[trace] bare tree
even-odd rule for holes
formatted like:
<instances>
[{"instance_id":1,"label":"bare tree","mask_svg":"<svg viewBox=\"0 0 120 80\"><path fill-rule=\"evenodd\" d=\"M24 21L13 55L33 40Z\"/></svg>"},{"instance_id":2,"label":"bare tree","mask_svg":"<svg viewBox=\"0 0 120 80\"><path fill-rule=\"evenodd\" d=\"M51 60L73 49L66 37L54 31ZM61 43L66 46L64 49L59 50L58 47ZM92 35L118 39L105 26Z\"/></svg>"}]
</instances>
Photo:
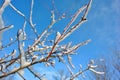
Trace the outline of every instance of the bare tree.
<instances>
[{"instance_id":1,"label":"bare tree","mask_svg":"<svg viewBox=\"0 0 120 80\"><path fill-rule=\"evenodd\" d=\"M96 67L93 63L90 63L87 67L86 69L78 71L79 72L75 73L70 69L72 68L70 67L74 68L76 67L72 64L72 59L71 55L74 55L74 51L78 49L80 47L87 44L91 41L90 39L83 42L81 42L75 45L73 45L70 43L64 44L60 44L60 42L61 42L70 35L84 23L87 21L86 17L89 11L92 1L92 0L89 1L87 5L84 5L76 11L76 12L62 32L57 31L55 38L50 40L48 40L48 35L49 37L51 33L50 30L51 30L53 25L58 22L66 18L64 14L60 16L60 17L56 19L56 17L54 9L52 10L51 11L51 18L52 18L49 25L48 26L41 34L39 34L35 24L33 22L33 14L34 0L31 0L31 5L30 9L29 18L25 17L27 16L19 10L13 5L11 0L5 0L3 4L0 9L0 48L3 53L4 49L8 49L11 48L12 45L16 45L17 47L17 49L13 48L13 50L11 53L7 53L3 56L0 59L0 78L1 78L17 73L22 79L26 80L24 74L23 76L24 70L24 69L28 69L32 75L33 74L36 77L41 80L44 75L40 75L37 71L34 70L34 65L37 64L41 64L43 63L47 65L48 66L54 66L56 58L66 66L70 74L69 80L73 80L81 74L86 71L89 70L96 73L101 74L102 74L102 72L98 72L93 69ZM12 37L10 42L7 44L2 44L2 34L3 36L5 32L10 29L13 28L14 24L7 27L4 26L4 22L2 18L2 16L4 12L4 9L8 6L9 6L19 15L23 18L24 22L22 28L18 30L17 34L15 36L17 37ZM25 44L29 41L28 36L30 34L27 34L26 30L25 30L27 26L26 24L29 24L35 35L33 39L33 41L26 45ZM72 25L76 20L80 14L82 12L84 13L79 21L74 25ZM67 60L71 66L71 67L66 63ZM67 59L64 58L64 56L67 56Z\"/></svg>"},{"instance_id":2,"label":"bare tree","mask_svg":"<svg viewBox=\"0 0 120 80\"><path fill-rule=\"evenodd\" d=\"M99 66L95 69L98 70L102 71L105 73L102 75L100 75L92 73L92 75L90 75L94 78L91 80L95 79L96 80L120 80L120 75L119 77L120 73L120 52L119 47L114 47L114 50L113 48L111 52L113 53L109 54L110 55L106 57L106 56L102 59L96 60L96 64Z\"/></svg>"},{"instance_id":3,"label":"bare tree","mask_svg":"<svg viewBox=\"0 0 120 80\"><path fill-rule=\"evenodd\" d=\"M57 74L53 75L54 80L66 80L70 77L69 76L67 73L66 74L64 70L59 70Z\"/></svg>"}]
</instances>

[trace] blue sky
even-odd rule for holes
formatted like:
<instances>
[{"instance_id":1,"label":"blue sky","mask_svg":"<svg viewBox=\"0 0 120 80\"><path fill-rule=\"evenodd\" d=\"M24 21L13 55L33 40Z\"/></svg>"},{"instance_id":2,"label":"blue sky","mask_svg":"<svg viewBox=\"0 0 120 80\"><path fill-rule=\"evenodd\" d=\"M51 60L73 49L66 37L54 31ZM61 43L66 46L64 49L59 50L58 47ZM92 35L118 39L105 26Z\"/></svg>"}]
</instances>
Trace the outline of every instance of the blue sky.
<instances>
[{"instance_id":1,"label":"blue sky","mask_svg":"<svg viewBox=\"0 0 120 80\"><path fill-rule=\"evenodd\" d=\"M66 43L72 40L73 44L77 44L79 42L86 41L84 40L90 39L92 40L89 44L80 48L76 52L79 54L75 56L73 56L73 63L76 65L81 64L85 66L86 63L91 59L95 59L104 55L109 55L111 51L111 47L112 49L117 43L120 39L119 40L120 34L119 32L120 28L120 4L119 6L120 1L118 0L93 0L92 6L90 11L87 17L88 21L84 24L70 36L62 43ZM83 5L89 1L90 0L55 0L55 8L57 9L56 14L57 12L59 13L55 15L61 15L62 13L66 13L68 17L68 18L56 24L53 28L53 30L58 31L62 31L67 23L70 19L69 17L78 9ZM35 0L35 4L33 14L33 22L36 23L38 32L41 33L42 29L43 31L48 24L49 26L50 20L50 11L52 8L51 0ZM23 24L23 18L17 14L9 7L7 7L3 16L4 20L6 25L13 24L14 24L14 28L4 34L4 38L5 40L9 38L11 36L7 34L13 33L11 34L12 36L14 35L18 32L16 31L21 28ZM11 3L28 17L29 17L29 13L31 0L26 1L24 0L12 0L12 2ZM51 71L51 67L50 69L46 69L42 72L48 72L48 73L52 72L53 70L53 75L55 71L52 67L52 71ZM61 69L60 64L58 64L56 69ZM29 25L26 29L27 32L29 33L29 27L30 29ZM2 4L3 0L0 0L0 4ZM31 33L28 35L32 35L32 33ZM42 68L41 66L40 69Z\"/></svg>"}]
</instances>

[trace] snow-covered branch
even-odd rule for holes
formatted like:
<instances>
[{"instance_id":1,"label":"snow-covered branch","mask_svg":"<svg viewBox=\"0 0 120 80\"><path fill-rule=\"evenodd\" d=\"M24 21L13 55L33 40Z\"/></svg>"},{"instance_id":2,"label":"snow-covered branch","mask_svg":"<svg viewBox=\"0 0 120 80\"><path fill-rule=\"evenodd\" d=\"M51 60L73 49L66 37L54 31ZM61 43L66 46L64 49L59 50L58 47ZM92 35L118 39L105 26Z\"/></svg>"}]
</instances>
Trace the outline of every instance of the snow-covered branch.
<instances>
[{"instance_id":1,"label":"snow-covered branch","mask_svg":"<svg viewBox=\"0 0 120 80\"><path fill-rule=\"evenodd\" d=\"M102 72L99 72L95 70L96 66L90 64L86 69L78 71L77 73L73 73L75 72L71 69L75 69L75 65L72 62L72 55L75 55L75 51L82 46L87 45L91 40L89 39L83 42L79 42L78 44L74 45L72 45L72 42L69 42L65 44L60 44L60 42L61 42L69 36L76 30L85 22L86 22L86 17L90 8L92 0L86 5L85 5L78 9L74 15L65 27L62 32L58 31L56 31L56 35L54 35L54 38L50 39L50 41L48 37L51 36L51 32L50 31L57 22L62 20L66 18L64 13L62 16L57 19L54 8L51 11L51 15L49 18L51 19L50 24L46 27L47 28L40 33L39 35L35 24L33 23L34 19L33 15L34 11L33 9L34 5L35 5L34 0L31 0L30 8L30 12L28 13L29 18L21 11L18 9L13 5L11 0L5 0L1 8L0 9L0 47L1 51L5 49L8 49L12 51L8 53L6 51L5 53L7 54L0 58L0 78L1 78L17 73L21 78L25 80L24 73L25 70L23 69L28 69L30 72L31 73L40 80L41 80L42 76L37 73L34 68L34 65L39 63L40 64L44 63L47 67L50 66L55 67L56 61L57 60L65 65L70 74L71 75L70 80L73 80L81 74L82 74L86 71L89 70L95 73L102 74ZM10 6L17 14L17 15L21 16L24 22L22 27L19 30L18 28L17 34L13 37L12 35L11 41L7 44L2 45L2 36L3 32L14 27L11 25L7 27L4 26L4 22L2 18L2 16L4 9L8 6ZM27 30L30 31L29 33L28 33L26 29L27 27L27 22L36 36L30 40L28 39L29 35L30 32L32 33L31 30ZM76 19L81 15L82 15L82 18L77 22L73 25L74 22L78 20ZM17 45L13 48L14 47L10 47L14 45ZM83 16L81 13L83 12ZM67 58L64 57L66 56Z\"/></svg>"}]
</instances>

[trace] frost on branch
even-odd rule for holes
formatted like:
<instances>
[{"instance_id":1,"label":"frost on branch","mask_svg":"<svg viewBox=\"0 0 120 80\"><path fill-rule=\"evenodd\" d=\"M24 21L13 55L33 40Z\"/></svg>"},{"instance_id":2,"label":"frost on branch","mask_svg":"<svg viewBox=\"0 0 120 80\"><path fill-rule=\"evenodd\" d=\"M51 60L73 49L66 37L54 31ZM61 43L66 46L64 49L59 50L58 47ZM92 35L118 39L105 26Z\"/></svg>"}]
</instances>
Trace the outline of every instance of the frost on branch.
<instances>
[{"instance_id":1,"label":"frost on branch","mask_svg":"<svg viewBox=\"0 0 120 80\"><path fill-rule=\"evenodd\" d=\"M89 70L93 72L93 73L100 74L104 74L104 72L101 72L94 69L97 68L97 65L94 65L94 60L91 60L89 64L88 65Z\"/></svg>"},{"instance_id":2,"label":"frost on branch","mask_svg":"<svg viewBox=\"0 0 120 80\"><path fill-rule=\"evenodd\" d=\"M57 42L61 35L60 32L57 32L56 36L54 42L55 40L55 44Z\"/></svg>"},{"instance_id":3,"label":"frost on branch","mask_svg":"<svg viewBox=\"0 0 120 80\"><path fill-rule=\"evenodd\" d=\"M11 0L5 0L3 4L0 8L0 49L2 49L2 37L3 33L11 28L13 28L13 25L11 25L7 27L5 27L4 22L2 18L3 13L5 9L9 4Z\"/></svg>"},{"instance_id":4,"label":"frost on branch","mask_svg":"<svg viewBox=\"0 0 120 80\"><path fill-rule=\"evenodd\" d=\"M91 68L89 70L97 74L104 74L104 72L100 72L95 70Z\"/></svg>"},{"instance_id":5,"label":"frost on branch","mask_svg":"<svg viewBox=\"0 0 120 80\"><path fill-rule=\"evenodd\" d=\"M65 27L62 32L58 31L55 32L57 32L56 35L53 35L52 39L48 37L50 37L52 33L51 32L52 27L58 22L64 19L66 19L65 13L64 13L57 19L54 8L51 12L51 16L49 18L51 19L50 23L46 28L46 29L41 32L41 34L38 33L40 33L35 24L33 22L34 19L33 14L34 0L32 0L29 14L29 18L23 13L12 4L12 0L10 3L10 0L5 0L5 1L0 9L0 48L2 48L1 50L7 49L11 50L11 52L0 58L0 78L1 78L17 73L21 78L25 80L24 74L25 72L24 68L25 69L30 70L28 71L40 80L43 79L44 74L42 75L38 74L38 72L34 69L34 65L37 64L45 64L46 67L51 66L55 68L56 66L57 61L62 63L65 64L66 68L69 71L70 75L69 79L72 80L74 79L84 72L88 70L89 70L96 73L100 73L101 72L97 72L93 69L97 66L89 65L85 70L81 70L76 73L75 73L73 69L76 69L73 63L72 62L72 55L75 55L75 52L78 48L88 44L91 40L90 39L83 42L79 42L78 44L74 45L72 45L72 42L69 42L65 44L60 43L69 36L76 30L85 22L86 22L86 18L88 11L90 8L92 0L86 5L83 5L83 7L79 8ZM2 35L4 32L5 31L13 27L13 25L7 26L9 27L4 27L4 23L5 23L2 18L2 15L4 10L8 5L14 12L22 18L24 22L22 27L20 28L15 36L11 36L11 41L7 44L4 46L2 46ZM82 15L80 20L73 25L73 24L80 15L80 14ZM30 32L31 33L34 35L36 35L31 39L29 39L29 34ZM28 33L25 29L26 28L27 28L29 24L30 28ZM16 45L13 49L13 47L10 47L14 45ZM83 13L83 16L82 14L80 13ZM32 28L32 32L31 30Z\"/></svg>"}]
</instances>

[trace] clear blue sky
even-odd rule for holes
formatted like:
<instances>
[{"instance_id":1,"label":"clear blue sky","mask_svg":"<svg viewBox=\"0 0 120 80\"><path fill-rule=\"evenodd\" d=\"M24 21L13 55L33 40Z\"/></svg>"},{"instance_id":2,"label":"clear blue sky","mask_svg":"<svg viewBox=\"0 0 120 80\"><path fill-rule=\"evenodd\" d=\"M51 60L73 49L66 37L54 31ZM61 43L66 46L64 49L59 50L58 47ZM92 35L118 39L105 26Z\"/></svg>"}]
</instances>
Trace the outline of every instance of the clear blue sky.
<instances>
[{"instance_id":1,"label":"clear blue sky","mask_svg":"<svg viewBox=\"0 0 120 80\"><path fill-rule=\"evenodd\" d=\"M95 59L103 55L109 55L110 51L111 53L111 48L113 48L117 43L120 39L119 40L120 34L119 32L120 28L120 4L119 6L120 1L118 0L93 0L92 6L87 18L88 21L84 24L76 31L70 36L66 39L64 43L71 41L74 43L72 44L76 44L79 42L85 41L85 40L89 39L93 40L87 45L82 47L78 50L76 51L78 54L79 55L73 56L73 62L76 66L78 64L82 64L85 66L86 63L91 59ZM36 23L39 34L50 22L50 11L52 8L51 0L35 0L35 3L33 15L33 22ZM65 12L66 14L67 12L67 16L70 16L78 9L84 4L88 2L90 0L55 0L55 7L60 15ZM14 35L16 34L18 29L22 27L23 23L23 18L17 14L9 7L7 7L3 16L6 25L13 24L14 24L14 29L10 29L12 30L6 32L6 34L4 34L4 38L5 40L8 39L8 34L12 33L12 35ZM22 12L28 17L29 17L29 13L31 0L25 1L27 0L12 0L12 2L11 3L18 9ZM60 22L56 24L53 28L53 30L62 31L65 26L70 19L71 18L67 18L67 19ZM47 72L47 73L51 74L50 72L53 72L53 74L55 70L53 69L51 70L51 68L46 70L41 67L40 66L41 71L43 69L43 72ZM57 69L61 69L60 65L58 63L57 68ZM3 1L4 0L0 0L0 5ZM29 27L29 25L27 29L31 28ZM27 31L29 31L28 29Z\"/></svg>"}]
</instances>

